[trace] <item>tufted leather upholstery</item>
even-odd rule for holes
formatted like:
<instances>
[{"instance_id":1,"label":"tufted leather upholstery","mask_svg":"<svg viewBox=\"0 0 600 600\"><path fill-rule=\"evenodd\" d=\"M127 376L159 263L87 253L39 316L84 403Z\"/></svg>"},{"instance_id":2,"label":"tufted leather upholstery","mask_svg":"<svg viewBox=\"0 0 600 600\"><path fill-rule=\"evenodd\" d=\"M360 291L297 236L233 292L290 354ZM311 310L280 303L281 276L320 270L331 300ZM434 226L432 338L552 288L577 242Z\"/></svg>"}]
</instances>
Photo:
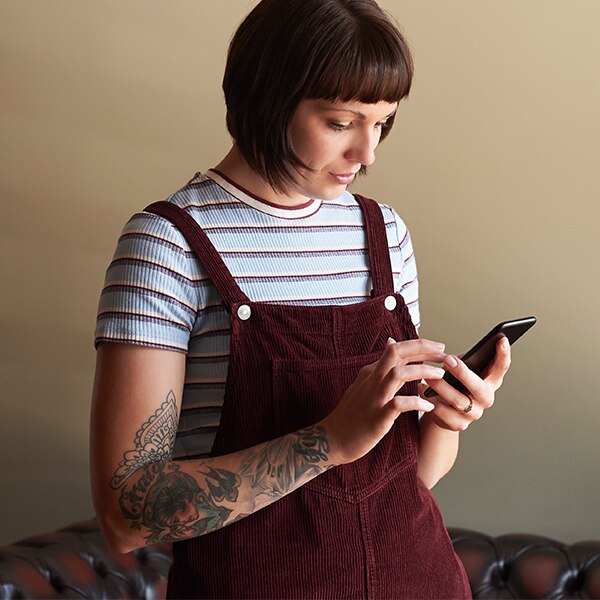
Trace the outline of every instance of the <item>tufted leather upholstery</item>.
<instances>
[{"instance_id":1,"label":"tufted leather upholstery","mask_svg":"<svg viewBox=\"0 0 600 600\"><path fill-rule=\"evenodd\" d=\"M509 598L532 599L536 598L553 599L573 598L600 599L600 541L579 542L572 545L565 545L555 540L535 535L521 534L512 534L493 537L478 532L450 527L449 532L455 548L467 571L474 598Z\"/></svg>"},{"instance_id":2,"label":"tufted leather upholstery","mask_svg":"<svg viewBox=\"0 0 600 600\"><path fill-rule=\"evenodd\" d=\"M169 544L141 549L127 555L116 554L108 548L94 519L69 526L56 532L34 536L10 546L0 547L0 599L69 598L104 599L127 598L159 599L165 596L166 578L171 561ZM537 598L554 599L573 598L600 599L600 541L580 542L569 546L545 537L523 534L514 534L492 537L478 532L450 527L449 532L457 552L466 568L475 598Z\"/></svg>"},{"instance_id":3,"label":"tufted leather upholstery","mask_svg":"<svg viewBox=\"0 0 600 600\"><path fill-rule=\"evenodd\" d=\"M10 546L0 547L0 599L71 598L102 599L135 598L151 600L165 597L166 587L166 578L171 562L170 545L148 547L123 555L112 552L106 544L95 519L74 524L58 531L28 538Z\"/></svg>"}]
</instances>

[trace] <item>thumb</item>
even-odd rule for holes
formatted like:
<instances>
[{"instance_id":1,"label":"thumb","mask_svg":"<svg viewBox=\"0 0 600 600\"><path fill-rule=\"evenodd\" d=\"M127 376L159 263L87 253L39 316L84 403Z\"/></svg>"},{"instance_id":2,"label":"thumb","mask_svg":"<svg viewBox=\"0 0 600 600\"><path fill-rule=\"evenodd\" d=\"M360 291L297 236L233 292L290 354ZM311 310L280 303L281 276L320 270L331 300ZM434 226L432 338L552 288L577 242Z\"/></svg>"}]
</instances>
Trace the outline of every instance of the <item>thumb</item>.
<instances>
[{"instance_id":1,"label":"thumb","mask_svg":"<svg viewBox=\"0 0 600 600\"><path fill-rule=\"evenodd\" d=\"M434 404L418 396L394 396L385 406L382 412L383 418L395 419L402 413L412 411L429 412L436 408Z\"/></svg>"}]
</instances>

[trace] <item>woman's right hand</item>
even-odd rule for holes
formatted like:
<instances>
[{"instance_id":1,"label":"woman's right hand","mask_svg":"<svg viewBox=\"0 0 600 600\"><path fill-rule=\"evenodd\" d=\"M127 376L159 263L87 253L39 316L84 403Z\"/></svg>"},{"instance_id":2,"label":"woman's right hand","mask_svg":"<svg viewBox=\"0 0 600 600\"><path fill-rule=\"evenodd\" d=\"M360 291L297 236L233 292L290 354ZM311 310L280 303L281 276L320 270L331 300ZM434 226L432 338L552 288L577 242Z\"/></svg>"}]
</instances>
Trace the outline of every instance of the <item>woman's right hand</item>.
<instances>
[{"instance_id":1,"label":"woman's right hand","mask_svg":"<svg viewBox=\"0 0 600 600\"><path fill-rule=\"evenodd\" d=\"M337 464L344 464L359 459L370 451L390 430L395 420L401 413L414 410L428 412L434 408L433 404L418 396L396 396L397 391L407 382L414 381L441 379L444 375L444 369L426 364L411 364L423 361L440 362L444 360L444 344L424 339L396 342L390 338L383 354L377 361L362 368L356 379L348 388L337 406L320 424L326 430L330 445L330 461Z\"/></svg>"}]
</instances>

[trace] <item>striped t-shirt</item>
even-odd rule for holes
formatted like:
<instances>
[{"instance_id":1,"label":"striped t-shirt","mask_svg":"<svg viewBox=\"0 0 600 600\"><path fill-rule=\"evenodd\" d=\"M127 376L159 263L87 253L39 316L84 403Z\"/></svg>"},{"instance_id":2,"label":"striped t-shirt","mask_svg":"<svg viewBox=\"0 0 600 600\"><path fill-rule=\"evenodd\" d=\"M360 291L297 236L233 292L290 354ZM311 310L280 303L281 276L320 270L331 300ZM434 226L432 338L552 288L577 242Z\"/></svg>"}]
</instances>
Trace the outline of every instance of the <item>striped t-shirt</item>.
<instances>
[{"instance_id":1,"label":"striped t-shirt","mask_svg":"<svg viewBox=\"0 0 600 600\"><path fill-rule=\"evenodd\" d=\"M215 287L181 233L163 217L140 211L125 224L112 261L107 271L99 305L95 342L121 342L187 353L186 370L180 420L173 458L197 458L210 453L220 419L227 373L230 338L230 319ZM347 191L333 201L311 200L299 207L281 207L256 198L213 169L204 174L199 174L167 200L189 212L205 231L243 292L253 301L298 305L341 305L366 301L370 296L371 282L362 213L353 195ZM381 204L386 227L396 291L404 297L415 325L419 326L418 285L415 261L409 234L404 223L392 208Z\"/></svg>"}]
</instances>

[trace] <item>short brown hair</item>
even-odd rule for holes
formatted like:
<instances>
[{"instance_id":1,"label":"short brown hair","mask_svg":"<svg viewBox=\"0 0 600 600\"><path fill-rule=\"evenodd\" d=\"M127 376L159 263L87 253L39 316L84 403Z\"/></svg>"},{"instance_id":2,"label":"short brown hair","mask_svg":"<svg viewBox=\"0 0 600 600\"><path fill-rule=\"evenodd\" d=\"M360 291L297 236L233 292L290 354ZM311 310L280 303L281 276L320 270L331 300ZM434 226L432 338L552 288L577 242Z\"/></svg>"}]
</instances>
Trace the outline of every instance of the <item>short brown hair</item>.
<instances>
[{"instance_id":1,"label":"short brown hair","mask_svg":"<svg viewBox=\"0 0 600 600\"><path fill-rule=\"evenodd\" d=\"M262 0L248 15L238 28L230 44L223 83L227 112L227 128L248 164L275 189L281 191L295 179L294 170L307 167L294 152L288 136L288 123L302 99L321 99L375 103L381 101L396 102L407 96L412 82L413 64L407 43L390 18L373 0ZM390 131L388 127L382 133L381 140ZM393 122L393 117L388 120L389 127Z\"/></svg>"}]
</instances>

